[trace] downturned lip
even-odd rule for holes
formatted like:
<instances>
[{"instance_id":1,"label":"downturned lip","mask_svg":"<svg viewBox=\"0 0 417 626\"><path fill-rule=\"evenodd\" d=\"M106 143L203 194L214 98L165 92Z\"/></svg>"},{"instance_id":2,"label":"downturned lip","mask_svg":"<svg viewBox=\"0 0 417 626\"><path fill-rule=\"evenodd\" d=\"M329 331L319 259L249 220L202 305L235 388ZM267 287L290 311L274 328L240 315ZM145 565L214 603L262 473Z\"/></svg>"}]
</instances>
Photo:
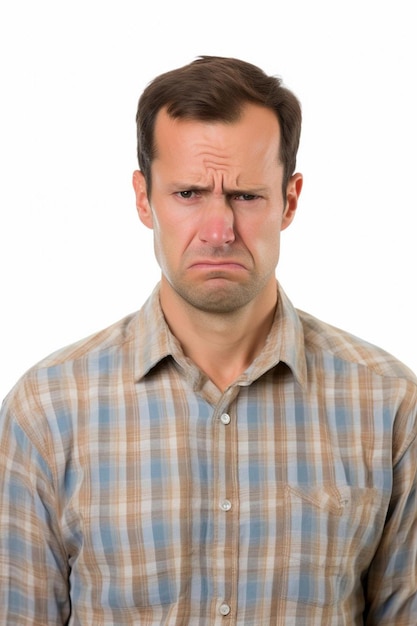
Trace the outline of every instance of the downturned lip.
<instances>
[{"instance_id":1,"label":"downturned lip","mask_svg":"<svg viewBox=\"0 0 417 626\"><path fill-rule=\"evenodd\" d=\"M245 268L244 264L240 261L232 259L205 260L201 260L195 261L188 267L193 268L207 268L211 269L234 268Z\"/></svg>"}]
</instances>

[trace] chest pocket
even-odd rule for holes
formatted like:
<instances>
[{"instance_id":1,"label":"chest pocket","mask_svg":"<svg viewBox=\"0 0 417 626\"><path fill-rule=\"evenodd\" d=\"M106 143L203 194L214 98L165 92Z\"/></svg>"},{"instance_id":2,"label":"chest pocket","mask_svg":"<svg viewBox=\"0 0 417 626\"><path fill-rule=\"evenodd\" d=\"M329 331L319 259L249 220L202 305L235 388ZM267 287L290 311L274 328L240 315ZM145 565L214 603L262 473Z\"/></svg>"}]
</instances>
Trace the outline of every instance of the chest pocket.
<instances>
[{"instance_id":1,"label":"chest pocket","mask_svg":"<svg viewBox=\"0 0 417 626\"><path fill-rule=\"evenodd\" d=\"M286 598L294 601L322 606L336 603L351 593L358 582L358 573L365 570L371 560L380 536L383 520L377 490L333 485L307 488L288 484L285 490L285 524L288 541L286 569L282 591Z\"/></svg>"}]
</instances>

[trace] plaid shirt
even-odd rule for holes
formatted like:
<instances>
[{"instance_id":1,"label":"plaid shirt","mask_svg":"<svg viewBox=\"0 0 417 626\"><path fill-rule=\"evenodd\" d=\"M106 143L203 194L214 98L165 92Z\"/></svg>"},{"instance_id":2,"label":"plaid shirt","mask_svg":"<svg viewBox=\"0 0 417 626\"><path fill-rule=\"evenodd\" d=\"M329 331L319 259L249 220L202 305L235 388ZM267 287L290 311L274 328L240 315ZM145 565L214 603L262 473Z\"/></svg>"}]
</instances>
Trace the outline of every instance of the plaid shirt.
<instances>
[{"instance_id":1,"label":"plaid shirt","mask_svg":"<svg viewBox=\"0 0 417 626\"><path fill-rule=\"evenodd\" d=\"M274 324L261 356L222 394L183 353L164 322L157 289L140 311L86 340L57 352L27 373L3 403L0 425L0 623L7 625L91 625L194 626L345 625L417 625L417 389L414 375L388 354L293 308L281 289Z\"/></svg>"}]
</instances>

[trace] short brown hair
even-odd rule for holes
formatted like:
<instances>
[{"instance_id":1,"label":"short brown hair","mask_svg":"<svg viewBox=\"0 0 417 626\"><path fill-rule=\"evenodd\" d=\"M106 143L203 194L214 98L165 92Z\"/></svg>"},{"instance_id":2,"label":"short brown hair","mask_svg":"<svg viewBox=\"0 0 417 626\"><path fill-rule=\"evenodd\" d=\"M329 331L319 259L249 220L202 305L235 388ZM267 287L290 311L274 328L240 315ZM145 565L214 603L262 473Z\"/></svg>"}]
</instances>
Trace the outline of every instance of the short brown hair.
<instances>
[{"instance_id":1,"label":"short brown hair","mask_svg":"<svg viewBox=\"0 0 417 626\"><path fill-rule=\"evenodd\" d=\"M288 182L295 169L301 129L301 109L299 101L293 93L284 87L280 78L266 75L261 69L254 65L238 59L213 56L201 56L188 65L159 75L147 86L139 100L136 118L137 128L137 154L140 169L144 175L149 193L151 189L151 165L155 155L154 131L156 116L161 109L165 107L170 117L208 121L234 122L238 120L243 105L248 102L259 104L273 110L278 118L281 134L279 161L284 165L283 191L284 197Z\"/></svg>"}]
</instances>

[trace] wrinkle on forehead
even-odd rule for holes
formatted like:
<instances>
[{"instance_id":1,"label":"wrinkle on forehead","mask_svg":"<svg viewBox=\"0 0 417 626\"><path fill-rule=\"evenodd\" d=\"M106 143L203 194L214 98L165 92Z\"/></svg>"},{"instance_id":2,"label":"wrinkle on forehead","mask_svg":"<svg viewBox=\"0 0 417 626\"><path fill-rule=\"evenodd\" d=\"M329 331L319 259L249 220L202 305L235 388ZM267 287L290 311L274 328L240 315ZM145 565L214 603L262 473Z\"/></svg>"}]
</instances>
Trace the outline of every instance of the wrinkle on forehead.
<instances>
[{"instance_id":1,"label":"wrinkle on forehead","mask_svg":"<svg viewBox=\"0 0 417 626\"><path fill-rule=\"evenodd\" d=\"M228 124L221 122L206 122L195 120L173 119L163 112L159 114L156 125L157 149L155 159L172 180L184 182L186 186L193 185L207 189L224 190L255 186L263 186L264 180L272 175L275 179L280 162L279 157L280 130L278 122L273 112L254 105L249 106L237 122Z\"/></svg>"},{"instance_id":2,"label":"wrinkle on forehead","mask_svg":"<svg viewBox=\"0 0 417 626\"><path fill-rule=\"evenodd\" d=\"M215 193L226 193L245 188L252 189L254 186L259 187L259 181L245 179L239 172L233 172L229 170L224 170L208 167L207 170L207 175L202 186Z\"/></svg>"},{"instance_id":3,"label":"wrinkle on forehead","mask_svg":"<svg viewBox=\"0 0 417 626\"><path fill-rule=\"evenodd\" d=\"M201 150L195 163L199 163L194 172L190 172L190 177L195 184L211 190L222 191L235 190L243 188L260 188L264 186L264 180L266 171L272 168L276 170L279 165L279 161L277 153L274 149L269 157L265 151L256 160L258 166L262 161L263 165L261 167L244 167L242 162L240 162L234 157L222 154L218 154L213 151Z\"/></svg>"},{"instance_id":4,"label":"wrinkle on forehead","mask_svg":"<svg viewBox=\"0 0 417 626\"><path fill-rule=\"evenodd\" d=\"M197 183L205 187L215 190L223 190L231 185L237 185L241 176L241 166L237 163L233 163L233 158L226 155L203 149L200 151L196 150L196 159L199 166L195 173Z\"/></svg>"}]
</instances>

